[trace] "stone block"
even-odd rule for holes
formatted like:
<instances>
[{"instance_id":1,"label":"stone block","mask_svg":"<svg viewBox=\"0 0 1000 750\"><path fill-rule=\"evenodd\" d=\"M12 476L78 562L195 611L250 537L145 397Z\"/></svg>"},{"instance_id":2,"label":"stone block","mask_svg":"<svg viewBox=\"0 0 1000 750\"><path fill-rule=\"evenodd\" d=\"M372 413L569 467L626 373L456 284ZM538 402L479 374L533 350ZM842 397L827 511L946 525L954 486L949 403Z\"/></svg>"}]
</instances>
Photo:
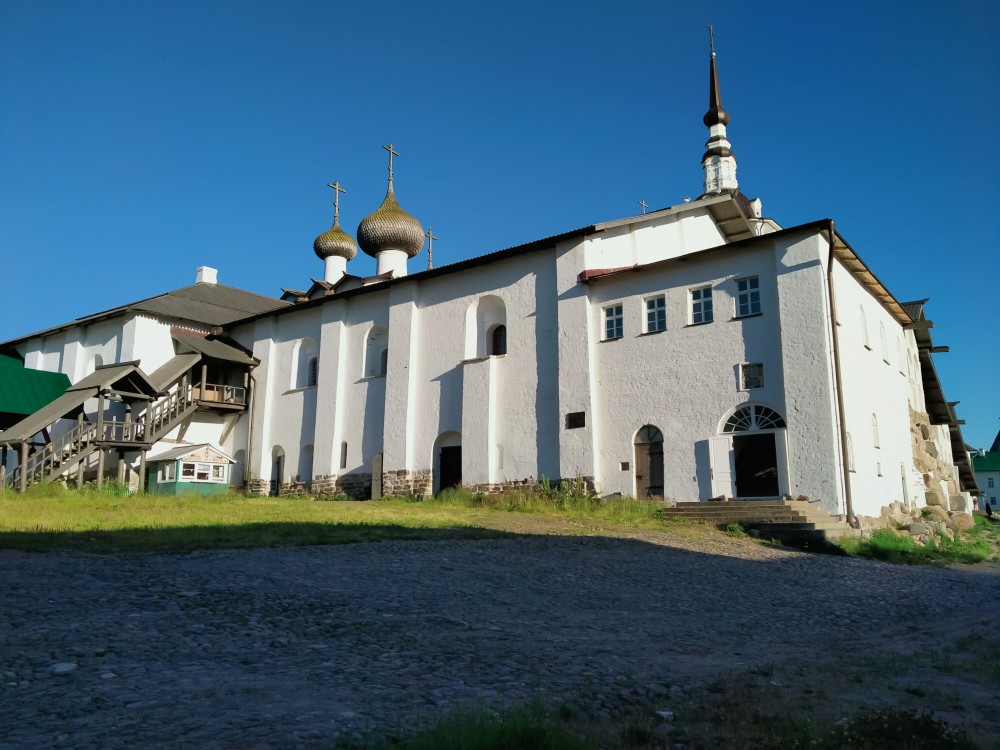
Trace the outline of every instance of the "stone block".
<instances>
[{"instance_id":1,"label":"stone block","mask_svg":"<svg viewBox=\"0 0 1000 750\"><path fill-rule=\"evenodd\" d=\"M912 536L923 535L928 535L930 529L927 523L920 522L909 523L905 528Z\"/></svg>"},{"instance_id":2,"label":"stone block","mask_svg":"<svg viewBox=\"0 0 1000 750\"><path fill-rule=\"evenodd\" d=\"M950 506L950 510L964 513L968 511L968 508L966 498L961 495L952 495L949 500Z\"/></svg>"},{"instance_id":3,"label":"stone block","mask_svg":"<svg viewBox=\"0 0 1000 750\"><path fill-rule=\"evenodd\" d=\"M950 525L953 530L967 530L973 528L974 524L974 520L971 514L963 512L958 512L953 514Z\"/></svg>"}]
</instances>

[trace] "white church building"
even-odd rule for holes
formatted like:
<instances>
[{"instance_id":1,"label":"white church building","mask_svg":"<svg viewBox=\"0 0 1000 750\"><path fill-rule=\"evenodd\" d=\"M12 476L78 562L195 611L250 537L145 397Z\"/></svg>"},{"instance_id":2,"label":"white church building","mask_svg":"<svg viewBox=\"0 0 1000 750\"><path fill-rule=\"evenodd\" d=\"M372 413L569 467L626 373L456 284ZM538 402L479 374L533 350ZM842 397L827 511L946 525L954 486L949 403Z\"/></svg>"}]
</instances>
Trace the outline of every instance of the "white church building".
<instances>
[{"instance_id":1,"label":"white church building","mask_svg":"<svg viewBox=\"0 0 1000 750\"><path fill-rule=\"evenodd\" d=\"M426 496L457 484L488 490L539 480L581 480L598 495L660 496L677 501L805 497L835 517L875 516L892 502L966 512L977 486L958 419L938 380L924 302L899 303L828 219L785 229L762 215L761 202L747 198L739 189L712 52L703 196L680 205L578 229L412 275L407 267L428 238L419 221L401 208L394 191L391 145L388 190L382 205L360 223L356 239L339 227L339 202L332 227L317 238L313 249L324 262L324 279L275 299L219 285L212 269L201 269L195 285L0 344L0 353L21 359L27 368L64 372L74 384L62 398L0 432L7 483L16 488L41 478L135 477L142 483L147 461L183 445L209 444L236 461L230 481L258 492L340 494L362 498L391 494ZM353 275L349 267L359 247L377 260L377 276Z\"/></svg>"}]
</instances>

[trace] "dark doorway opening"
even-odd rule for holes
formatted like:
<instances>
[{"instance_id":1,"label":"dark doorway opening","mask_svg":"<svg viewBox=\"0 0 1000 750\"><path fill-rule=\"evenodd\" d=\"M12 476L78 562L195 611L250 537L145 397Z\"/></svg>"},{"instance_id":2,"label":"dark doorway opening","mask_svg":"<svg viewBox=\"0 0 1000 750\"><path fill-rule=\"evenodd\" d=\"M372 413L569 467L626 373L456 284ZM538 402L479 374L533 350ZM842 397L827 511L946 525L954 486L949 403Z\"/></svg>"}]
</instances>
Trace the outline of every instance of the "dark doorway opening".
<instances>
[{"instance_id":1,"label":"dark doorway opening","mask_svg":"<svg viewBox=\"0 0 1000 750\"><path fill-rule=\"evenodd\" d=\"M775 497L779 495L777 462L774 433L735 436L733 444L736 476L736 492L738 497Z\"/></svg>"},{"instance_id":2,"label":"dark doorway opening","mask_svg":"<svg viewBox=\"0 0 1000 750\"><path fill-rule=\"evenodd\" d=\"M636 497L641 498L663 496L664 492L663 434L656 426L646 425L638 431L635 440L635 463Z\"/></svg>"},{"instance_id":3,"label":"dark doorway opening","mask_svg":"<svg viewBox=\"0 0 1000 750\"><path fill-rule=\"evenodd\" d=\"M460 485L462 480L462 463L461 446L445 446L440 449L439 463L440 469L440 474L439 489L443 490Z\"/></svg>"},{"instance_id":4,"label":"dark doorway opening","mask_svg":"<svg viewBox=\"0 0 1000 750\"><path fill-rule=\"evenodd\" d=\"M272 470L272 476L270 484L270 495L275 497L280 495L281 487L284 480L284 454L275 455Z\"/></svg>"}]
</instances>

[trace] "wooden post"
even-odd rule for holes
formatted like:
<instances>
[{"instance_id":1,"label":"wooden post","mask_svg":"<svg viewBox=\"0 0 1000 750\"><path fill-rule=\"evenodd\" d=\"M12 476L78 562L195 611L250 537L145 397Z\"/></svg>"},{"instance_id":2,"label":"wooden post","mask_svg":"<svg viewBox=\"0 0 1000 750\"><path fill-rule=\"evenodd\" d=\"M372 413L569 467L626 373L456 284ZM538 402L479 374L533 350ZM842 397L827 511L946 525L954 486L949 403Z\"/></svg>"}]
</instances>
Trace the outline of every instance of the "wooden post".
<instances>
[{"instance_id":1,"label":"wooden post","mask_svg":"<svg viewBox=\"0 0 1000 750\"><path fill-rule=\"evenodd\" d=\"M28 445L27 441L23 441L20 446L20 464L19 487L19 491L22 492L26 491L27 485L27 471Z\"/></svg>"},{"instance_id":2,"label":"wooden post","mask_svg":"<svg viewBox=\"0 0 1000 750\"><path fill-rule=\"evenodd\" d=\"M146 457L147 451L143 448L140 452L139 473L139 481L138 488L140 495L146 492Z\"/></svg>"},{"instance_id":3,"label":"wooden post","mask_svg":"<svg viewBox=\"0 0 1000 750\"><path fill-rule=\"evenodd\" d=\"M86 460L82 459L77 462L76 487L78 489L82 488L84 479L85 467L85 461Z\"/></svg>"},{"instance_id":4,"label":"wooden post","mask_svg":"<svg viewBox=\"0 0 1000 750\"><path fill-rule=\"evenodd\" d=\"M125 413L123 433L123 440L131 442L135 440L132 434L132 407L131 403L125 403Z\"/></svg>"},{"instance_id":5,"label":"wooden post","mask_svg":"<svg viewBox=\"0 0 1000 750\"><path fill-rule=\"evenodd\" d=\"M119 450L118 453L117 478L119 485L125 484L126 479L126 465L124 453L124 450Z\"/></svg>"},{"instance_id":6,"label":"wooden post","mask_svg":"<svg viewBox=\"0 0 1000 750\"><path fill-rule=\"evenodd\" d=\"M208 396L206 395L207 383L207 365L203 363L201 370L201 387L199 396L200 400L207 400Z\"/></svg>"},{"instance_id":7,"label":"wooden post","mask_svg":"<svg viewBox=\"0 0 1000 750\"><path fill-rule=\"evenodd\" d=\"M102 447L98 449L98 459L97 482L97 489L101 490L103 485L103 481L105 466L105 451Z\"/></svg>"},{"instance_id":8,"label":"wooden post","mask_svg":"<svg viewBox=\"0 0 1000 750\"><path fill-rule=\"evenodd\" d=\"M98 395L97 427L96 432L96 439L99 443L103 438L105 399L103 391L100 391Z\"/></svg>"},{"instance_id":9,"label":"wooden post","mask_svg":"<svg viewBox=\"0 0 1000 750\"><path fill-rule=\"evenodd\" d=\"M0 494L5 493L7 472L6 466L8 455L8 447L5 443L0 450Z\"/></svg>"}]
</instances>

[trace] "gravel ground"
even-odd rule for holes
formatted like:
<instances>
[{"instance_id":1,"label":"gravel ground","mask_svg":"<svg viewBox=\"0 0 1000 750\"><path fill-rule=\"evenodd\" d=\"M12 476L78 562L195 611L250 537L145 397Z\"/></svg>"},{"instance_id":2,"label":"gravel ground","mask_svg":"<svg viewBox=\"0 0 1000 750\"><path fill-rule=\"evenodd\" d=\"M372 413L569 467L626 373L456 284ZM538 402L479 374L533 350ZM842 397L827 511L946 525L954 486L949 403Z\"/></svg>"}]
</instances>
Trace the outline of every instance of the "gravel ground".
<instances>
[{"instance_id":1,"label":"gravel ground","mask_svg":"<svg viewBox=\"0 0 1000 750\"><path fill-rule=\"evenodd\" d=\"M452 706L487 701L585 701L597 715L613 715L631 704L667 699L684 685L766 662L830 660L843 653L916 653L949 633L975 632L1000 623L1000 580L995 569L972 571L895 566L864 560L804 554L721 537L695 542L649 532L627 538L544 536L453 542L416 542L130 556L0 552L0 748L265 748L330 747L335 739L408 724Z\"/></svg>"}]
</instances>

